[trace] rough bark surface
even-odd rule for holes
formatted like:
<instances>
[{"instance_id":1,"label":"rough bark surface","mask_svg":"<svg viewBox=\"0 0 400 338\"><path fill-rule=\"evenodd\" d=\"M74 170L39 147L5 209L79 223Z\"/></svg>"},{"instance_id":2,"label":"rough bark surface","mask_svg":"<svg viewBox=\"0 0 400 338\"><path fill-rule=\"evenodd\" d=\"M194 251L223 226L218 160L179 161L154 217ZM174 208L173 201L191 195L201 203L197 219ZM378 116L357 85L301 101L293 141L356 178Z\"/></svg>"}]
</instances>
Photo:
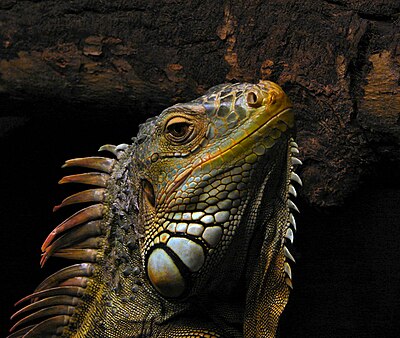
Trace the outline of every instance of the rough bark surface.
<instances>
[{"instance_id":1,"label":"rough bark surface","mask_svg":"<svg viewBox=\"0 0 400 338\"><path fill-rule=\"evenodd\" d=\"M276 81L285 88L294 101L298 113L299 143L303 150L305 188L303 192L307 200L314 204L326 206L341 204L346 196L354 190L366 168L372 163L383 159L390 161L399 160L400 126L399 120L400 102L399 80L400 76L399 14L400 6L399 1L254 1L169 1L162 4L156 1L2 1L0 7L1 28L0 93L24 99L37 97L75 102L100 103L107 106L128 106L148 115L172 103L192 99L213 85L228 81L256 81L261 78Z\"/></svg>"},{"instance_id":2,"label":"rough bark surface","mask_svg":"<svg viewBox=\"0 0 400 338\"><path fill-rule=\"evenodd\" d=\"M209 87L222 82L272 80L282 85L293 99L298 113L299 144L303 150L305 188L302 193L310 203L323 206L339 205L353 191L367 168L376 161L398 161L400 157L400 93L399 89L400 61L399 1L297 1L293 0L251 1L169 1L162 3L155 1L37 1L3 0L0 5L1 32L0 59L0 93L7 98L13 97L32 100L36 98L101 104L110 107L134 107L136 112L151 114L172 103L191 99L201 94Z\"/></svg>"},{"instance_id":3,"label":"rough bark surface","mask_svg":"<svg viewBox=\"0 0 400 338\"><path fill-rule=\"evenodd\" d=\"M0 336L6 336L13 303L30 292L47 276L65 263L51 260L45 271L38 270L39 247L47 232L72 213L50 215L52 206L77 190L59 189L55 184L65 172L56 169L68 158L94 155L97 147L106 143L123 143L136 134L137 124L170 104L193 99L210 87L223 82L273 80L283 86L295 103L298 125L298 142L301 148L303 188L296 237L297 265L294 269L294 288L282 322L281 337L398 337L398 329L400 266L399 236L400 162L400 2L396 0L310 0L164 1L34 0L28 1L0 0L0 192L0 233L3 279L1 303L6 312L1 315ZM344 205L338 209L314 207Z\"/></svg>"}]
</instances>

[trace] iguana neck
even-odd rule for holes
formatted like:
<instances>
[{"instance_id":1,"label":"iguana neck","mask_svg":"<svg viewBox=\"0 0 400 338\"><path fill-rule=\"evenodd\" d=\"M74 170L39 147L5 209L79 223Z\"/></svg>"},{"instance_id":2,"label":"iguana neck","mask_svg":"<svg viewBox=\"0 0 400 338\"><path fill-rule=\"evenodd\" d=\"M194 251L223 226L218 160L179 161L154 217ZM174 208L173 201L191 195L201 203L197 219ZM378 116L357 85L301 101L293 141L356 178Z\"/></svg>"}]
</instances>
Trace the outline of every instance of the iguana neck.
<instances>
[{"instance_id":1,"label":"iguana neck","mask_svg":"<svg viewBox=\"0 0 400 338\"><path fill-rule=\"evenodd\" d=\"M299 151L293 139L294 119L290 101L279 86L266 80L256 84L219 85L196 100L170 107L141 126L131 145L103 146L99 150L111 152L116 158L97 157L79 158L67 161L64 167L79 166L97 171L66 176L59 183L81 183L97 186L66 198L55 210L76 203L95 203L77 212L56 227L46 239L42 247L42 266L51 255L85 262L60 270L43 281L33 293L20 301L33 300L31 304L18 311L13 318L29 311L35 311L17 322L12 329L26 325L9 337L55 335L67 337L235 337L274 337L280 315L285 307L292 284L289 261L294 260L289 250L296 227L292 211L298 211L290 196L297 196L293 183L302 184L294 170L301 162L295 157ZM41 318L39 324L28 324Z\"/></svg>"}]
</instances>

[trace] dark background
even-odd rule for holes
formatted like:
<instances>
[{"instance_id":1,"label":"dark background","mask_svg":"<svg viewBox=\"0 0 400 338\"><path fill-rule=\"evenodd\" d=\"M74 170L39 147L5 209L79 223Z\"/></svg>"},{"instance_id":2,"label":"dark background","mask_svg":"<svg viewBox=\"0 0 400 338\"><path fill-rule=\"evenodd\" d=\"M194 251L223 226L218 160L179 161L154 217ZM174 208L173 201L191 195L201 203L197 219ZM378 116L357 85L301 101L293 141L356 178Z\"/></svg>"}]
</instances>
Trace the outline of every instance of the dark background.
<instances>
[{"instance_id":1,"label":"dark background","mask_svg":"<svg viewBox=\"0 0 400 338\"><path fill-rule=\"evenodd\" d=\"M53 214L52 207L76 189L69 187L59 187L56 182L63 176L72 172L59 168L67 158L97 155L97 148L106 143L128 143L136 133L138 124L176 102L185 102L201 95L211 86L226 82L257 82L261 79L277 82L288 94L295 105L302 165L300 172L304 185L297 203L301 210L295 242L297 264L294 268L294 290L281 321L281 337L399 337L400 277L400 207L400 2L396 0L170 0L166 1L144 0L93 1L89 0L0 0L0 214L2 283L0 336L6 336L13 302L32 291L50 273L65 265L61 260L51 259L42 271L39 266L40 247L47 234L70 213L71 209Z\"/></svg>"},{"instance_id":2,"label":"dark background","mask_svg":"<svg viewBox=\"0 0 400 338\"><path fill-rule=\"evenodd\" d=\"M399 320L398 316L400 304L400 222L400 183L399 170L387 165L380 165L370 169L370 175L364 177L360 186L346 201L343 207L321 208L307 206L303 198L297 200L302 214L297 219L299 228L295 241L297 263L294 267L294 288L281 322L281 337L396 337ZM0 169L2 199L0 208L2 261L1 330L0 336L5 336L10 324L8 317L14 312L13 303L33 290L46 277L58 268L65 266L65 261L55 258L51 259L42 270L39 266L40 247L44 239L56 224L69 215L70 211L53 215L52 208L72 191L63 186L57 186L57 181L68 172L60 167L66 159L97 154L98 147L106 143L117 144L130 141L131 136L136 134L138 123L144 120L144 116L133 114L128 109L111 110L70 105L54 102L18 102L8 100L4 106L6 112L20 113L18 118L1 118L2 132L0 136L0 147L2 154Z\"/></svg>"}]
</instances>

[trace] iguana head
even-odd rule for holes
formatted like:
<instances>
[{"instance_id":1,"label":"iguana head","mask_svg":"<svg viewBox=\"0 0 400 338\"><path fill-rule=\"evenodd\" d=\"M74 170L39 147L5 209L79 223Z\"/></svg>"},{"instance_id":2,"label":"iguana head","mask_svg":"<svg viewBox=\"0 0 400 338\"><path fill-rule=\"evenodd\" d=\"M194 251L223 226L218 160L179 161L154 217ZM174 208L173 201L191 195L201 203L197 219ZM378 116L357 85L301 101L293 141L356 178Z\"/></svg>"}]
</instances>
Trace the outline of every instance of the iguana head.
<instances>
[{"instance_id":1,"label":"iguana head","mask_svg":"<svg viewBox=\"0 0 400 338\"><path fill-rule=\"evenodd\" d=\"M63 177L60 183L84 183L94 187L66 198L56 209L78 203L94 203L77 212L56 227L46 239L42 247L42 266L51 255L83 261L55 273L42 282L34 292L19 302L31 300L30 304L16 312L12 318L26 315L14 325L12 337L32 337L61 334L65 337L149 337L155 335L163 337L219 336L217 332L231 332L231 322L240 323L249 336L262 335L266 331L274 333L279 315L286 304L291 278L291 270L286 258L293 259L284 243L292 241L295 224L291 209L297 209L288 196L297 194L290 180L302 183L292 169L301 162L294 156L299 152L293 138L294 119L290 101L279 86L269 81L261 81L257 84L227 84L214 87L201 97L188 103L174 105L142 125L132 145L104 146L99 150L112 152L116 158L96 157L80 158L67 161L64 167L81 166L95 171ZM190 312L193 306L207 307L210 301L214 302L212 315L199 310L194 314ZM243 288L243 297L238 301L230 300L232 288ZM218 325L211 320L219 317ZM211 299L216 294L219 301Z\"/></svg>"},{"instance_id":2,"label":"iguana head","mask_svg":"<svg viewBox=\"0 0 400 338\"><path fill-rule=\"evenodd\" d=\"M221 260L241 224L249 194L249 189L262 183L264 173L260 172L283 161L267 154L276 146L286 148L294 123L291 103L280 87L270 82L264 81L257 84L244 84L222 85L212 89L199 99L183 104L178 104L163 111L159 117L143 125L138 136L135 160L142 186L140 201L140 213L143 219L144 235L142 246L143 261L149 278L153 286L165 297L181 297L197 286L198 277L210 271L207 266Z\"/></svg>"}]
</instances>

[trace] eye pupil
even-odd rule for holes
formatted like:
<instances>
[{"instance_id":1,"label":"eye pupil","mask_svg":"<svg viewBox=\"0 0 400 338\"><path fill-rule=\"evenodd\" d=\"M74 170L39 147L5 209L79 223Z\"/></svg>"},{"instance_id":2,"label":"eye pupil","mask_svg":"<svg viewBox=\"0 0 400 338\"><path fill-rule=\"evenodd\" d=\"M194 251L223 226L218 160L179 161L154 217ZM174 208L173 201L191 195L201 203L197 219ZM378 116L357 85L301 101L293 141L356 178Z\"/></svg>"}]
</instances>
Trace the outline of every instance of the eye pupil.
<instances>
[{"instance_id":1,"label":"eye pupil","mask_svg":"<svg viewBox=\"0 0 400 338\"><path fill-rule=\"evenodd\" d=\"M195 126L190 119L180 116L176 116L167 121L164 131L167 139L174 144L182 144L190 142L196 134L195 131L196 130Z\"/></svg>"},{"instance_id":2,"label":"eye pupil","mask_svg":"<svg viewBox=\"0 0 400 338\"><path fill-rule=\"evenodd\" d=\"M169 133L176 137L180 137L185 136L187 132L189 127L187 123L180 122L182 123L174 123L170 125L169 125L167 129Z\"/></svg>"}]
</instances>

